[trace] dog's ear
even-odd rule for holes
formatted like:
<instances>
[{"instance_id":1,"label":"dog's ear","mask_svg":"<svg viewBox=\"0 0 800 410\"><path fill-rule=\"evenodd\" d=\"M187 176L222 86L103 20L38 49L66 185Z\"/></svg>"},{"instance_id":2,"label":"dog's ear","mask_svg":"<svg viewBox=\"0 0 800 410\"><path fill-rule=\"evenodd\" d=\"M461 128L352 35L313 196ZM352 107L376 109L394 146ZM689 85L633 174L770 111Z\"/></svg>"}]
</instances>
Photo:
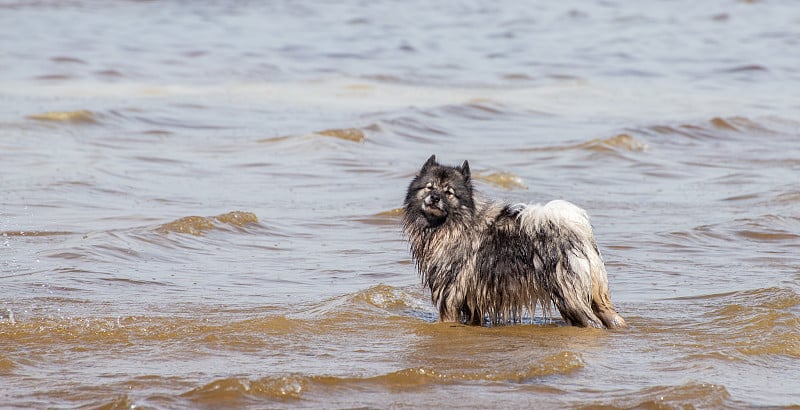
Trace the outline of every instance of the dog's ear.
<instances>
[{"instance_id":1,"label":"dog's ear","mask_svg":"<svg viewBox=\"0 0 800 410\"><path fill-rule=\"evenodd\" d=\"M435 154L429 157L422 167L422 171L424 172L425 171L429 168L433 166L437 165Z\"/></svg>"},{"instance_id":2,"label":"dog's ear","mask_svg":"<svg viewBox=\"0 0 800 410\"><path fill-rule=\"evenodd\" d=\"M471 179L471 174L468 162L466 159L460 168L460 171L464 177L467 181Z\"/></svg>"}]
</instances>

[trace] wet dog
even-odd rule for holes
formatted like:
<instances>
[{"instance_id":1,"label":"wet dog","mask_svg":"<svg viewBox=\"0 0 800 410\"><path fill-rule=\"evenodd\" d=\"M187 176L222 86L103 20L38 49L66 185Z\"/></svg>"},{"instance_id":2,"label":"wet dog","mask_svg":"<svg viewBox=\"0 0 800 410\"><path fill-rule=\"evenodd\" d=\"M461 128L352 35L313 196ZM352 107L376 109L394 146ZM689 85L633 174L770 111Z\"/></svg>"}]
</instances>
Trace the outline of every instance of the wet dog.
<instances>
[{"instance_id":1,"label":"wet dog","mask_svg":"<svg viewBox=\"0 0 800 410\"><path fill-rule=\"evenodd\" d=\"M430 289L433 303L438 307L440 322L462 322L475 325L521 322L525 313L533 317L538 303L549 316L551 303L556 306L567 325L616 328L626 326L624 319L613 309L609 293L607 275L586 211L566 201L553 201L544 205L508 204L483 199L474 192L468 161L457 167L440 165L432 155L410 183L404 203L403 230L410 243L411 251L423 283Z\"/></svg>"}]
</instances>

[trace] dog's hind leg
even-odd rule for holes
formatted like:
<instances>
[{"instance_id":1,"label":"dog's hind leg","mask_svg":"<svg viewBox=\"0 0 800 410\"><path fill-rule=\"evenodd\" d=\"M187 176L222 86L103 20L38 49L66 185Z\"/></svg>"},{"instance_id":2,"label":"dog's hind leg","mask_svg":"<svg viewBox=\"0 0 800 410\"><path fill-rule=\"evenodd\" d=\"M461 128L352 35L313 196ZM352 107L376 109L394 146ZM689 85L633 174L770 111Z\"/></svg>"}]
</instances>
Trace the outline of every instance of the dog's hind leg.
<instances>
[{"instance_id":1,"label":"dog's hind leg","mask_svg":"<svg viewBox=\"0 0 800 410\"><path fill-rule=\"evenodd\" d=\"M556 267L554 272L555 284L551 288L551 298L564 319L568 324L576 326L602 328L606 327L601 317L597 316L592 304L594 293L597 288L596 283L601 282L602 278L593 271L596 262L595 257L572 247L568 247L561 262ZM599 253L595 256L599 259ZM602 268L602 260L599 264ZM607 283L605 287L607 294Z\"/></svg>"},{"instance_id":2,"label":"dog's hind leg","mask_svg":"<svg viewBox=\"0 0 800 410\"><path fill-rule=\"evenodd\" d=\"M592 308L594 312L601 320L607 328L622 328L627 327L625 320L613 309L609 299L607 292L605 295L601 295L593 296L592 304Z\"/></svg>"},{"instance_id":3,"label":"dog's hind leg","mask_svg":"<svg viewBox=\"0 0 800 410\"><path fill-rule=\"evenodd\" d=\"M625 320L614 310L610 296L606 272L601 258L595 247L595 251L590 258L590 263L592 286L591 308L607 328L622 328L627 327Z\"/></svg>"},{"instance_id":4,"label":"dog's hind leg","mask_svg":"<svg viewBox=\"0 0 800 410\"><path fill-rule=\"evenodd\" d=\"M610 296L607 283L596 283L593 276L593 287L591 308L607 328L622 328L627 327L625 320L615 311L611 302Z\"/></svg>"},{"instance_id":5,"label":"dog's hind leg","mask_svg":"<svg viewBox=\"0 0 800 410\"><path fill-rule=\"evenodd\" d=\"M580 327L585 327L604 328L602 321L594 313L589 303L589 300L578 294L583 292L568 292L577 294L570 295L557 291L552 294L553 302L567 324Z\"/></svg>"}]
</instances>

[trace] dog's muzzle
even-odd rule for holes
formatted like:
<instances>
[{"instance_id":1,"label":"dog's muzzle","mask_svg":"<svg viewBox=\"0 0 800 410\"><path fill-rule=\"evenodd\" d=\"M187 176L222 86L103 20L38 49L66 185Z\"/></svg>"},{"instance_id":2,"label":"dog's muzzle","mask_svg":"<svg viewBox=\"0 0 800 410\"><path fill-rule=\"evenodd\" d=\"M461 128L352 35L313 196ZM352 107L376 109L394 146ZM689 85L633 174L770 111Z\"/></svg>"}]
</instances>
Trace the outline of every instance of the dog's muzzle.
<instances>
[{"instance_id":1,"label":"dog's muzzle","mask_svg":"<svg viewBox=\"0 0 800 410\"><path fill-rule=\"evenodd\" d=\"M441 196L437 193L431 193L423 199L423 205L422 207L424 211L432 214L437 216L441 216L446 214L443 204Z\"/></svg>"}]
</instances>

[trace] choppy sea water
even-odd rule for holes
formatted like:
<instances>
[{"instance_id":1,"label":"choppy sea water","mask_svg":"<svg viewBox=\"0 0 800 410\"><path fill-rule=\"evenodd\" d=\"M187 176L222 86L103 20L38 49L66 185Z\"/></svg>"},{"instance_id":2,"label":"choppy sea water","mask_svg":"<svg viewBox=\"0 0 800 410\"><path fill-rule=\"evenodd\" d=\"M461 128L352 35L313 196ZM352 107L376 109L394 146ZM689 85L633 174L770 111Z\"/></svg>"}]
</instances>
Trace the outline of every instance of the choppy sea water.
<instances>
[{"instance_id":1,"label":"choppy sea water","mask_svg":"<svg viewBox=\"0 0 800 410\"><path fill-rule=\"evenodd\" d=\"M0 405L12 408L353 408L445 408L530 407L687 408L797 407L800 403L800 29L800 8L792 1L713 1L701 2L458 2L192 2L0 1ZM469 160L482 194L515 202L571 201L589 210L608 269L614 303L631 328L607 331L567 327L536 317L527 325L481 328L436 323L436 313L418 279L399 229L399 208L413 172L433 153L446 164Z\"/></svg>"}]
</instances>

